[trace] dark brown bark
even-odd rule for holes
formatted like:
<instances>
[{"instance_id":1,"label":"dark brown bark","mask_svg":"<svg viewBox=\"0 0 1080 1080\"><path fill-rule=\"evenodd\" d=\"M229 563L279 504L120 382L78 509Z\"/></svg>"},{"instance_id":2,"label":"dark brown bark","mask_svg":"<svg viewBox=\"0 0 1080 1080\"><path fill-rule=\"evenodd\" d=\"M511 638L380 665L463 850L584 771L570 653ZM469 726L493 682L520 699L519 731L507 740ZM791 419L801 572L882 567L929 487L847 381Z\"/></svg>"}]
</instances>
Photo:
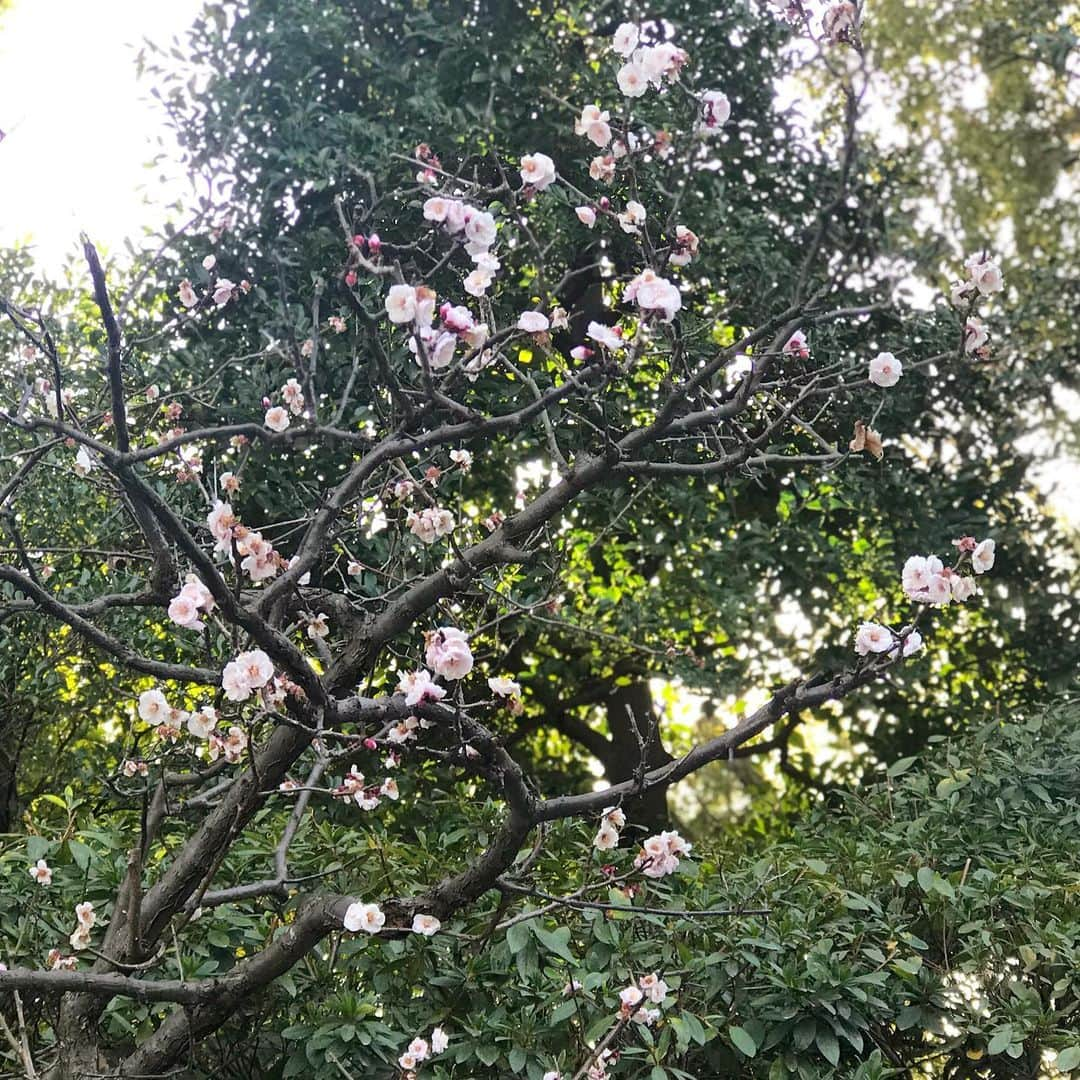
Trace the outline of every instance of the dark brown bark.
<instances>
[{"instance_id":1,"label":"dark brown bark","mask_svg":"<svg viewBox=\"0 0 1080 1080\"><path fill-rule=\"evenodd\" d=\"M604 703L611 738L604 765L606 777L613 784L632 779L637 775L662 766L673 760L663 745L660 729L660 719L655 709L648 678L640 677L623 685L615 685ZM671 827L666 788L653 788L623 802L623 809L629 823L641 826L652 833Z\"/></svg>"}]
</instances>

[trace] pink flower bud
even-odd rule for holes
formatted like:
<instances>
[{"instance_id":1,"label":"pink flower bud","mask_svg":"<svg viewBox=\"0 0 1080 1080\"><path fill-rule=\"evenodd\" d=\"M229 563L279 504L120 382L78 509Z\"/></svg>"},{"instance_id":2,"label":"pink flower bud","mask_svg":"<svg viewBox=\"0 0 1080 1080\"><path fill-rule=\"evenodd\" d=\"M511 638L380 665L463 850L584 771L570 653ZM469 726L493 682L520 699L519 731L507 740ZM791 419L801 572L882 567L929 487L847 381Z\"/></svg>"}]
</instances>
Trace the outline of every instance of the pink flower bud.
<instances>
[{"instance_id":1,"label":"pink flower bud","mask_svg":"<svg viewBox=\"0 0 1080 1080\"><path fill-rule=\"evenodd\" d=\"M354 287L357 283L357 275L355 271L349 270L345 275L344 279L347 286Z\"/></svg>"},{"instance_id":2,"label":"pink flower bud","mask_svg":"<svg viewBox=\"0 0 1080 1080\"><path fill-rule=\"evenodd\" d=\"M368 246L370 251L373 255L378 254L381 248L381 240L377 233L372 233L368 240Z\"/></svg>"},{"instance_id":3,"label":"pink flower bud","mask_svg":"<svg viewBox=\"0 0 1080 1080\"><path fill-rule=\"evenodd\" d=\"M271 398L265 395L262 399L262 406L265 410L271 406Z\"/></svg>"},{"instance_id":4,"label":"pink flower bud","mask_svg":"<svg viewBox=\"0 0 1080 1080\"><path fill-rule=\"evenodd\" d=\"M377 744L375 739L371 737L368 737L363 740L363 744L365 748L372 751L377 748Z\"/></svg>"},{"instance_id":5,"label":"pink flower bud","mask_svg":"<svg viewBox=\"0 0 1080 1080\"><path fill-rule=\"evenodd\" d=\"M598 202L599 207L603 210L608 210L610 206L610 200L607 196L602 196Z\"/></svg>"},{"instance_id":6,"label":"pink flower bud","mask_svg":"<svg viewBox=\"0 0 1080 1080\"><path fill-rule=\"evenodd\" d=\"M366 241L365 237L361 234L355 234L352 239L352 243L357 247L362 249L365 245Z\"/></svg>"}]
</instances>

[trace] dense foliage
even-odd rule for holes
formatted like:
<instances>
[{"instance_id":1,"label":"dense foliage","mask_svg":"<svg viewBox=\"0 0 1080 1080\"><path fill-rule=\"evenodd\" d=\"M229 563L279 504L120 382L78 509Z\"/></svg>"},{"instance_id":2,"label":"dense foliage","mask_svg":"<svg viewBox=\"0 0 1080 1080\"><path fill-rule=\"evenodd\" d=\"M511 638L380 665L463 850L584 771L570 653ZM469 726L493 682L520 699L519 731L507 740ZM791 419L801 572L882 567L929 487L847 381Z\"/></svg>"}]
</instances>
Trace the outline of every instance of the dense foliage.
<instances>
[{"instance_id":1,"label":"dense foliage","mask_svg":"<svg viewBox=\"0 0 1080 1080\"><path fill-rule=\"evenodd\" d=\"M620 3L212 3L179 52L145 62L186 151L195 194L175 226L123 272L92 248L65 288L37 282L24 251L0 264L5 370L0 508L7 543L0 566L0 826L12 833L3 854L0 1004L10 1068L78 1075L336 1076L581 1077L1036 1075L1052 1051L1062 1072L1080 1063L1073 1024L1079 722L1074 705L1046 705L1074 680L1078 653L1072 546L1031 486L1031 427L1044 423L1050 387L1072 381L1062 328L1073 294L1038 284L1066 232L1046 171L1019 187L995 158L993 212L977 213L977 177L932 221L925 215L931 142L883 151L865 115L880 70L896 79L916 25L893 4L863 22L850 4L813 12L684 1L641 23L643 39L686 49L641 97L623 91ZM935 100L910 78L900 100L911 129L948 147L950 176L983 168L977 129L951 140L953 75ZM1053 110L1027 141L1067 141L1070 29L1038 37L1038 6L1016 16L1054 71ZM478 291L440 199L490 224L498 264ZM1003 239L996 226L1047 205L1045 230ZM980 28L957 18L934 48L963 52ZM582 109L593 101L612 112L606 139L589 135ZM910 302L911 281L945 291L930 309ZM948 549L960 544L952 569L908 557ZM805 93L793 109L777 107L778 79ZM988 94L986 124L1011 85L1003 75ZM423 317L428 287L450 311ZM814 761L822 728L836 753Z\"/></svg>"}]
</instances>

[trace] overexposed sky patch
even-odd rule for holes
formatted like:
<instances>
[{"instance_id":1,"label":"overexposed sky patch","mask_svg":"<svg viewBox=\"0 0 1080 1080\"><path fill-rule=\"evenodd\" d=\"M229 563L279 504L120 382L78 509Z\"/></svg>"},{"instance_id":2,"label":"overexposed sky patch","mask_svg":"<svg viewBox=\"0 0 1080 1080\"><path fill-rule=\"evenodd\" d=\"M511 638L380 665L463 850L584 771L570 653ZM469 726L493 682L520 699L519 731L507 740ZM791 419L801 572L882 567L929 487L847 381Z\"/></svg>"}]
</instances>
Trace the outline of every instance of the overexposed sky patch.
<instances>
[{"instance_id":1,"label":"overexposed sky patch","mask_svg":"<svg viewBox=\"0 0 1080 1080\"><path fill-rule=\"evenodd\" d=\"M76 247L80 231L85 230L101 248L118 253L125 237L137 238L142 226L161 222L165 203L187 189L175 168L176 186L158 182L162 170L145 168L164 139L166 149L172 149L160 104L149 96L150 83L136 79L136 53L144 37L163 44L192 24L202 7L202 0L14 0L14 7L0 18L0 128L7 136L0 143L0 248L23 240L34 243L37 264L47 272L55 272Z\"/></svg>"}]
</instances>

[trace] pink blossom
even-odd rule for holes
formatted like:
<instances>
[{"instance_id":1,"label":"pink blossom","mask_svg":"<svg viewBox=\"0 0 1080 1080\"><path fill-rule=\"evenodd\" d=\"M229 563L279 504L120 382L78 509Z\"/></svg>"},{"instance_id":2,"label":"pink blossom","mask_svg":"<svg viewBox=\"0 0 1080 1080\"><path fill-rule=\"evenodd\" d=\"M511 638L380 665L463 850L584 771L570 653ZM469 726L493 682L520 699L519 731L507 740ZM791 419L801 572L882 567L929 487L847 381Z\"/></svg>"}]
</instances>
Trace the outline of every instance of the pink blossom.
<instances>
[{"instance_id":1,"label":"pink blossom","mask_svg":"<svg viewBox=\"0 0 1080 1080\"><path fill-rule=\"evenodd\" d=\"M199 611L197 603L192 597L182 593L171 600L168 606L167 613L169 618L180 627L189 629L202 630L205 624L199 618Z\"/></svg>"},{"instance_id":2,"label":"pink blossom","mask_svg":"<svg viewBox=\"0 0 1080 1080\"><path fill-rule=\"evenodd\" d=\"M715 130L722 127L730 117L731 107L728 98L720 90L705 91L701 96L701 111L703 126L709 130Z\"/></svg>"},{"instance_id":3,"label":"pink blossom","mask_svg":"<svg viewBox=\"0 0 1080 1080\"><path fill-rule=\"evenodd\" d=\"M391 323L400 324L411 322L415 319L417 310L417 290L411 286L403 284L395 284L389 289L384 306Z\"/></svg>"},{"instance_id":4,"label":"pink blossom","mask_svg":"<svg viewBox=\"0 0 1080 1080\"><path fill-rule=\"evenodd\" d=\"M993 568L995 560L995 541L987 538L977 545L971 555L971 564L974 572L981 575Z\"/></svg>"},{"instance_id":5,"label":"pink blossom","mask_svg":"<svg viewBox=\"0 0 1080 1080\"><path fill-rule=\"evenodd\" d=\"M441 921L432 915L424 914L416 914L413 919L412 928L412 932L426 936L431 936L438 932L441 927Z\"/></svg>"},{"instance_id":6,"label":"pink blossom","mask_svg":"<svg viewBox=\"0 0 1080 1080\"><path fill-rule=\"evenodd\" d=\"M271 430L279 433L284 431L290 426L290 418L288 410L281 406L275 406L266 411L264 419L265 426Z\"/></svg>"},{"instance_id":7,"label":"pink blossom","mask_svg":"<svg viewBox=\"0 0 1080 1080\"><path fill-rule=\"evenodd\" d=\"M195 306L198 302L198 297L194 290L190 281L185 279L181 281L178 292L179 300L184 307L189 309Z\"/></svg>"},{"instance_id":8,"label":"pink blossom","mask_svg":"<svg viewBox=\"0 0 1080 1080\"><path fill-rule=\"evenodd\" d=\"M548 330L550 325L548 317L541 312L537 311L528 311L521 314L517 322L517 328L532 333L540 333Z\"/></svg>"},{"instance_id":9,"label":"pink blossom","mask_svg":"<svg viewBox=\"0 0 1080 1080\"><path fill-rule=\"evenodd\" d=\"M784 345L783 352L785 355L805 359L809 358L810 351L805 333L801 330L796 330Z\"/></svg>"},{"instance_id":10,"label":"pink blossom","mask_svg":"<svg viewBox=\"0 0 1080 1080\"><path fill-rule=\"evenodd\" d=\"M973 316L966 321L964 329L964 351L970 354L983 347L988 340L989 335L980 319Z\"/></svg>"},{"instance_id":11,"label":"pink blossom","mask_svg":"<svg viewBox=\"0 0 1080 1080\"><path fill-rule=\"evenodd\" d=\"M636 48L639 42L640 32L636 24L629 22L624 22L616 30L613 36L611 46L612 50L623 57L628 57Z\"/></svg>"},{"instance_id":12,"label":"pink blossom","mask_svg":"<svg viewBox=\"0 0 1080 1080\"><path fill-rule=\"evenodd\" d=\"M592 845L599 850L611 850L618 846L620 837L619 833L608 821L604 821L601 825L597 832Z\"/></svg>"},{"instance_id":13,"label":"pink blossom","mask_svg":"<svg viewBox=\"0 0 1080 1080\"><path fill-rule=\"evenodd\" d=\"M871 653L881 653L890 650L893 645L893 636L887 628L876 623L866 622L860 625L857 631L855 641L855 650L858 655L864 656Z\"/></svg>"},{"instance_id":14,"label":"pink blossom","mask_svg":"<svg viewBox=\"0 0 1080 1080\"><path fill-rule=\"evenodd\" d=\"M880 352L869 364L869 381L880 387L889 388L896 385L902 374L902 364L891 352Z\"/></svg>"},{"instance_id":15,"label":"pink blossom","mask_svg":"<svg viewBox=\"0 0 1080 1080\"><path fill-rule=\"evenodd\" d=\"M425 657L427 665L444 678L454 680L463 678L471 671L473 664L473 657L468 644L468 636L462 631L452 627L444 627L426 634L426 650Z\"/></svg>"},{"instance_id":16,"label":"pink blossom","mask_svg":"<svg viewBox=\"0 0 1080 1080\"><path fill-rule=\"evenodd\" d=\"M626 347L619 328L613 328L597 322L590 322L587 329L588 336L599 344L615 352Z\"/></svg>"},{"instance_id":17,"label":"pink blossom","mask_svg":"<svg viewBox=\"0 0 1080 1080\"><path fill-rule=\"evenodd\" d=\"M234 296L237 288L233 282L226 278L220 278L215 285L213 293L213 301L219 308L225 306Z\"/></svg>"},{"instance_id":18,"label":"pink blossom","mask_svg":"<svg viewBox=\"0 0 1080 1080\"><path fill-rule=\"evenodd\" d=\"M597 105L586 105L583 109L580 117L575 122L575 134L586 137L597 146L603 148L611 141L612 134L609 122L610 116L608 111L599 109Z\"/></svg>"},{"instance_id":19,"label":"pink blossom","mask_svg":"<svg viewBox=\"0 0 1080 1080\"><path fill-rule=\"evenodd\" d=\"M644 314L659 314L664 322L671 322L681 307L681 295L677 286L666 279L660 277L650 269L646 269L629 283L624 294L626 299L636 302Z\"/></svg>"},{"instance_id":20,"label":"pink blossom","mask_svg":"<svg viewBox=\"0 0 1080 1080\"><path fill-rule=\"evenodd\" d=\"M140 718L150 724L156 724L166 721L171 715L172 710L162 692L156 688L141 693L138 700L138 714Z\"/></svg>"},{"instance_id":21,"label":"pink blossom","mask_svg":"<svg viewBox=\"0 0 1080 1080\"><path fill-rule=\"evenodd\" d=\"M641 97L647 91L649 84L648 74L643 66L635 61L631 61L620 68L617 74L617 83L624 96L632 98Z\"/></svg>"},{"instance_id":22,"label":"pink blossom","mask_svg":"<svg viewBox=\"0 0 1080 1080\"><path fill-rule=\"evenodd\" d=\"M1001 291L1003 287L1003 276L1000 268L994 261L980 255L970 256L965 264L970 276L971 281L981 295L988 295Z\"/></svg>"},{"instance_id":23,"label":"pink blossom","mask_svg":"<svg viewBox=\"0 0 1080 1080\"><path fill-rule=\"evenodd\" d=\"M541 153L536 153L522 156L520 166L520 173L523 183L541 191L550 186L556 179L556 169L553 161L548 155Z\"/></svg>"},{"instance_id":24,"label":"pink blossom","mask_svg":"<svg viewBox=\"0 0 1080 1080\"><path fill-rule=\"evenodd\" d=\"M396 691L405 695L405 702L407 706L413 706L425 701L438 701L446 696L446 690L434 682L431 673L424 668L413 672L404 674L400 677Z\"/></svg>"},{"instance_id":25,"label":"pink blossom","mask_svg":"<svg viewBox=\"0 0 1080 1080\"><path fill-rule=\"evenodd\" d=\"M52 871L45 859L39 859L34 866L29 868L29 874L40 887L49 886L52 882Z\"/></svg>"},{"instance_id":26,"label":"pink blossom","mask_svg":"<svg viewBox=\"0 0 1080 1080\"><path fill-rule=\"evenodd\" d=\"M623 231L629 234L635 234L639 232L639 228L645 221L647 216L645 207L639 202L635 200L629 200L624 211L616 215ZM651 273L650 270L644 273Z\"/></svg>"},{"instance_id":27,"label":"pink blossom","mask_svg":"<svg viewBox=\"0 0 1080 1080\"><path fill-rule=\"evenodd\" d=\"M344 928L351 932L364 931L370 934L377 934L385 924L385 916L377 904L354 902L348 908L343 919Z\"/></svg>"},{"instance_id":28,"label":"pink blossom","mask_svg":"<svg viewBox=\"0 0 1080 1080\"><path fill-rule=\"evenodd\" d=\"M232 701L242 701L247 699L253 691L262 688L273 676L273 665L267 654L261 648L241 653L223 669L222 685L228 699Z\"/></svg>"}]
</instances>

